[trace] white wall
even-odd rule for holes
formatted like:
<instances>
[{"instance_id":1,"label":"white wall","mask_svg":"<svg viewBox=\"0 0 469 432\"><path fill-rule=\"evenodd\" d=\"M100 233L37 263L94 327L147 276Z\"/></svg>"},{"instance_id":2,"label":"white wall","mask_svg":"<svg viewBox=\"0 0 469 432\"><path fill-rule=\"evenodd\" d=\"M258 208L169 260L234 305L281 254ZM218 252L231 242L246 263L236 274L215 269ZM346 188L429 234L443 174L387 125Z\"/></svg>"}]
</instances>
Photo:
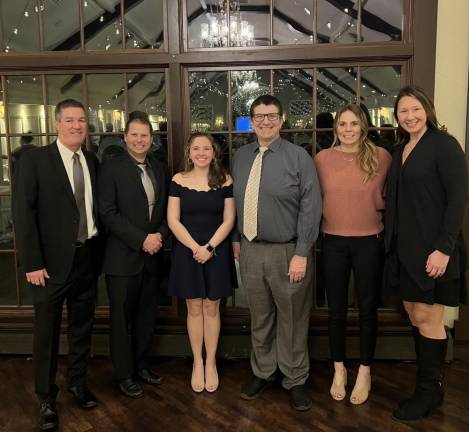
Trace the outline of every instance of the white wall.
<instances>
[{"instance_id":1,"label":"white wall","mask_svg":"<svg viewBox=\"0 0 469 432\"><path fill-rule=\"evenodd\" d=\"M434 102L439 122L447 127L448 131L458 139L463 148L467 147L469 152L469 142L466 143L466 128L468 101L469 45L469 0L439 0L438 9L435 84L435 95ZM445 313L445 323L453 328L454 320L458 318L458 308L451 308L447 307Z\"/></svg>"}]
</instances>

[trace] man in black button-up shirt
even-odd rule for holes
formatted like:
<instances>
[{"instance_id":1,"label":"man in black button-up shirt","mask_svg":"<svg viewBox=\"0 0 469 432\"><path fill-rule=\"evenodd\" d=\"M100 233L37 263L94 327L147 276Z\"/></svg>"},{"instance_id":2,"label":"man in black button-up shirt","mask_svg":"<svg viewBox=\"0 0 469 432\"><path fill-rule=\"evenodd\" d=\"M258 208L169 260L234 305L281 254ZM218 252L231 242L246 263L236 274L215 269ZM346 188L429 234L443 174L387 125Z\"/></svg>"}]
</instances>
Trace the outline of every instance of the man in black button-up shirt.
<instances>
[{"instance_id":1,"label":"man in black button-up shirt","mask_svg":"<svg viewBox=\"0 0 469 432\"><path fill-rule=\"evenodd\" d=\"M248 400L256 398L275 377L278 367L284 376L282 386L290 391L292 404L297 410L308 410L311 406L311 400L303 387L309 372L309 359L307 345L309 316L312 300L312 246L317 237L322 208L320 188L315 168L310 156L304 149L281 138L279 134L283 122L281 103L274 97L266 95L256 99L251 106L252 123L258 141L239 149L235 155L233 170L234 194L237 210L239 236L233 244L234 254L240 261L240 270L251 313L251 325L252 343L251 364L254 377L242 390L241 397ZM263 157L257 208L257 236L250 242L244 235L244 212L245 194L252 165L259 152L259 147L268 147Z\"/></svg>"}]
</instances>

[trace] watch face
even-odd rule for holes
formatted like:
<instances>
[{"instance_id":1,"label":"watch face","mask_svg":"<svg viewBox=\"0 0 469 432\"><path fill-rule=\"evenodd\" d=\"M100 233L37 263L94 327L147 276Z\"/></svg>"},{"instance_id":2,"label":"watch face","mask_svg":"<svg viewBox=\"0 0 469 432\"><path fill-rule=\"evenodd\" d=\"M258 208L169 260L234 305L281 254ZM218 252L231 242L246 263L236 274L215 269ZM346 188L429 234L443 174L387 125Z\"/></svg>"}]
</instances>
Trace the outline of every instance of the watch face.
<instances>
[{"instance_id":1,"label":"watch face","mask_svg":"<svg viewBox=\"0 0 469 432\"><path fill-rule=\"evenodd\" d=\"M214 247L209 244L206 246L207 251L211 253L212 251L213 253Z\"/></svg>"}]
</instances>

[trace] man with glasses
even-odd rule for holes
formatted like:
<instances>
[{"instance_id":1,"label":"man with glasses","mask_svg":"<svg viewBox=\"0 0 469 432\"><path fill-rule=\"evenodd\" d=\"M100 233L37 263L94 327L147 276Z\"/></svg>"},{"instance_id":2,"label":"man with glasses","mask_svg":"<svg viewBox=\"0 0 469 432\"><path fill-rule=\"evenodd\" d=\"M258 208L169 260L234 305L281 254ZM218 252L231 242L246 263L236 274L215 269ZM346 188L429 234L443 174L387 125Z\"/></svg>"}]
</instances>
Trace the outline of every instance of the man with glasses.
<instances>
[{"instance_id":1,"label":"man with glasses","mask_svg":"<svg viewBox=\"0 0 469 432\"><path fill-rule=\"evenodd\" d=\"M33 358L34 363L35 391L40 401L39 426L41 430L55 429L58 423L56 400L59 389L55 383L56 378L63 303L67 304L68 367L67 374L67 388L81 408L90 409L97 405L96 398L87 386L87 368L95 310L96 284L100 266L96 196L96 180L98 161L94 154L82 148L86 138L87 120L85 108L79 101L68 99L57 104L55 111L55 124L58 136L54 143L24 153L14 174L13 211L16 239L22 265L31 288L35 312Z\"/></svg>"},{"instance_id":2,"label":"man with glasses","mask_svg":"<svg viewBox=\"0 0 469 432\"><path fill-rule=\"evenodd\" d=\"M254 377L242 388L241 397L247 400L256 399L274 380L278 368L283 375L282 386L290 392L291 403L296 410L307 411L313 403L304 386L309 374L309 359L307 346L310 311L312 303L312 246L317 237L322 208L322 202L318 179L312 159L304 149L280 137L283 111L279 99L269 95L262 95L251 104L250 114L257 141L241 148L236 152L233 165L234 193L237 210L239 236L235 235L233 246L235 258L239 259L241 278L245 288L251 315L251 338L252 342L251 365Z\"/></svg>"}]
</instances>

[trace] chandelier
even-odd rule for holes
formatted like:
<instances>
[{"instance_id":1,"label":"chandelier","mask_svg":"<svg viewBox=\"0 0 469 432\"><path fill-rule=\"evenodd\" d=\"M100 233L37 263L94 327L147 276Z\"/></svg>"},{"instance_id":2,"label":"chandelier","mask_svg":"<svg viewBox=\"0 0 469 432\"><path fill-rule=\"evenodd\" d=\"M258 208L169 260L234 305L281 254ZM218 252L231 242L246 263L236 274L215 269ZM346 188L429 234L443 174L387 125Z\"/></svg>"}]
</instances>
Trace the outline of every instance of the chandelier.
<instances>
[{"instance_id":1,"label":"chandelier","mask_svg":"<svg viewBox=\"0 0 469 432\"><path fill-rule=\"evenodd\" d=\"M210 12L207 13L208 23L201 23L200 32L201 47L228 47L228 35L230 42L230 46L235 47L246 47L255 45L254 34L254 26L250 24L247 20L243 20L240 8L239 0L218 0L218 4L214 6L210 4Z\"/></svg>"}]
</instances>

